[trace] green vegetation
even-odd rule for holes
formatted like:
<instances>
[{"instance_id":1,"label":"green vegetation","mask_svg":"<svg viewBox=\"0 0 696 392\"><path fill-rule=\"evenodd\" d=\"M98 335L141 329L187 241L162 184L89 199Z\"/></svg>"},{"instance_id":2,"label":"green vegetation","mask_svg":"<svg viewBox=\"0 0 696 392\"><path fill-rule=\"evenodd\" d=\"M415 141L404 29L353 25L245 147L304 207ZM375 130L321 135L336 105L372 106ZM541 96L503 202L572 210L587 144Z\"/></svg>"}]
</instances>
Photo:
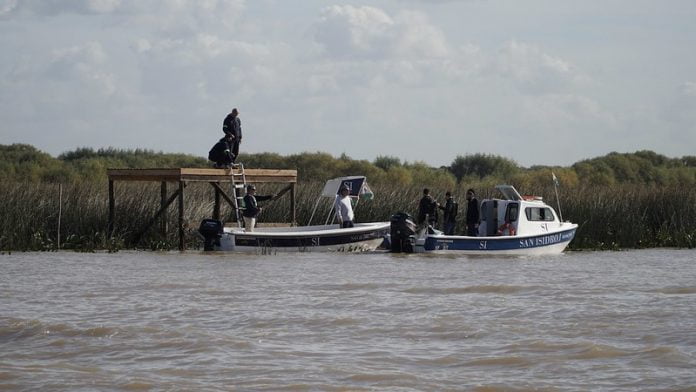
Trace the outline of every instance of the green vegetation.
<instances>
[{"instance_id":1,"label":"green vegetation","mask_svg":"<svg viewBox=\"0 0 696 392\"><path fill-rule=\"evenodd\" d=\"M570 167L521 167L511 160L498 156L479 154L456 157L450 166L433 168L422 162L403 162L397 157L379 156L373 162L352 159L344 154L337 158L325 153L306 153L283 156L274 153L242 154L239 159L249 168L298 169L300 183L297 194L297 216L300 224L307 224L324 179L345 175L365 174L375 192L375 200L360 203L355 213L358 221L385 221L396 211L415 213L422 188L428 186L441 201L446 190L452 190L458 197L463 210L465 189L472 187L478 190L480 198L495 196L493 186L500 183L513 183L522 193L542 195L551 205L556 206L551 179L551 169L560 180L560 195L564 218L580 224L576 238L571 244L571 249L611 249L653 247L696 247L696 157L669 158L650 151L640 151L632 154L614 153L576 163ZM167 154L144 150L91 149L82 148L53 157L28 145L0 146L0 251L19 250L51 250L57 248L59 186L62 191L61 220L61 248L80 250L135 248L175 249L178 243L175 229L165 238L154 227L137 240L140 230L159 208L159 183L117 183L115 232L113 236L107 236L107 216L108 204L105 168L210 167L205 159L182 154ZM198 245L195 232L201 219L212 216L213 192L208 184L189 184L186 195L187 242L191 248ZM260 222L285 222L289 220L289 201L287 197L268 205ZM167 223L174 229L178 218L176 208L170 208ZM259 186L259 194L278 192L280 186ZM313 222L323 222L328 212L328 205L317 213ZM223 202L223 215L230 221L233 213Z\"/></svg>"},{"instance_id":2,"label":"green vegetation","mask_svg":"<svg viewBox=\"0 0 696 392\"><path fill-rule=\"evenodd\" d=\"M106 168L129 168L202 167L208 167L207 159L183 154L173 154L155 153L154 151L137 149L136 150L100 149L96 151L90 148L79 148L74 151L61 154L58 158L54 158L30 145L22 144L0 145L0 182L6 182L10 181L19 182L68 183L76 181L103 181L106 177Z\"/></svg>"}]
</instances>

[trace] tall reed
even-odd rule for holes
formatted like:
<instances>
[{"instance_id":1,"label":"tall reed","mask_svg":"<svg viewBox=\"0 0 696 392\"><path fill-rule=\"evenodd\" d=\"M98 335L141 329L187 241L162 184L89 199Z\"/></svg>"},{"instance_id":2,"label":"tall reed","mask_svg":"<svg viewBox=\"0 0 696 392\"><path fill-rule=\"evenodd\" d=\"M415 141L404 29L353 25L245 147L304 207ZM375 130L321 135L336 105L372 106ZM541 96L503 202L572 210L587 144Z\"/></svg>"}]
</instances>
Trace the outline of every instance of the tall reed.
<instances>
[{"instance_id":1,"label":"tall reed","mask_svg":"<svg viewBox=\"0 0 696 392\"><path fill-rule=\"evenodd\" d=\"M696 247L696 189L673 187L647 187L632 185L604 187L581 186L561 189L559 195L564 218L580 225L570 249L614 249L656 247ZM88 251L99 249L116 250L124 248L177 249L178 210L176 202L171 205L165 218L169 227L168 236L161 235L158 223L138 238L144 226L160 208L160 186L156 183L115 183L115 229L113 235L108 234L108 191L106 182L78 182L64 185L61 226L61 248ZM25 250L53 250L57 248L58 214L58 184L0 183L0 251ZM387 184L373 184L374 200L361 200L356 209L356 222L388 221L391 215L400 211L415 214L423 188L415 186L396 188ZM187 247L196 247L200 244L195 233L201 220L213 216L214 192L207 183L190 183L186 188L184 217ZM308 223L324 183L318 182L298 183L296 195L297 224L304 225ZM480 199L496 196L493 184L482 182L475 184L463 184L453 189L431 189L434 196L444 205L444 191L451 190L461 205L457 232L462 232L466 206L463 196L469 186L477 189ZM266 206L259 220L261 226L270 222L289 222L291 218L289 195L272 202L259 203ZM329 215L332 200L321 200L312 224L324 223ZM546 202L556 208L556 201L553 187L522 190L544 197ZM234 210L223 201L220 215L229 224L235 224ZM276 194L283 186L259 184L257 194ZM177 189L170 184L169 195Z\"/></svg>"}]
</instances>

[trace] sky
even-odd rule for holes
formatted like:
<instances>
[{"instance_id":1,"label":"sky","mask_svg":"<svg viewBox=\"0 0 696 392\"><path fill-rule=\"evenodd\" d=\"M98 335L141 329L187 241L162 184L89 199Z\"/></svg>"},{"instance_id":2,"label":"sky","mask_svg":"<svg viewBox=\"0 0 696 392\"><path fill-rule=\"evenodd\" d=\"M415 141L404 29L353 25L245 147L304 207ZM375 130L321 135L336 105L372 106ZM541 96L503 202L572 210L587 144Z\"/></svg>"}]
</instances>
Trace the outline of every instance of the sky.
<instances>
[{"instance_id":1,"label":"sky","mask_svg":"<svg viewBox=\"0 0 696 392\"><path fill-rule=\"evenodd\" d=\"M437 166L448 165L459 155L482 153L505 156L521 165L567 165L614 151L629 152L648 149L672 157L696 154L696 1L690 0L346 0L0 0L0 144L28 143L54 156L81 147L139 149L204 156L221 135L222 119L235 107L239 109L244 134L241 150L249 153L272 152L284 155L318 151L372 161L380 155Z\"/></svg>"}]
</instances>

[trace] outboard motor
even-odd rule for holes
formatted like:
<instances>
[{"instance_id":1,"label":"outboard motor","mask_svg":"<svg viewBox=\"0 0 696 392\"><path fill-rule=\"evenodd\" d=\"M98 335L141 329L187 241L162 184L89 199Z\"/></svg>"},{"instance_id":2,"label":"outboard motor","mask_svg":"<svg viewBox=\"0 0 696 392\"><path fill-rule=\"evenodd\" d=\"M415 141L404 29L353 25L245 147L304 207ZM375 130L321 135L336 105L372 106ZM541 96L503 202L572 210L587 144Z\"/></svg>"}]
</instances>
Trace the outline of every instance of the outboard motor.
<instances>
[{"instance_id":1,"label":"outboard motor","mask_svg":"<svg viewBox=\"0 0 696 392\"><path fill-rule=\"evenodd\" d=\"M393 215L390 220L391 252L398 253L413 253L415 246L415 239L414 235L417 227L412 217L407 213L400 212Z\"/></svg>"},{"instance_id":2,"label":"outboard motor","mask_svg":"<svg viewBox=\"0 0 696 392\"><path fill-rule=\"evenodd\" d=\"M223 225L221 221L213 219L204 219L201 223L199 228L199 232L202 236L204 240L204 251L213 251L215 246L220 246L220 240L222 236L223 232Z\"/></svg>"}]
</instances>

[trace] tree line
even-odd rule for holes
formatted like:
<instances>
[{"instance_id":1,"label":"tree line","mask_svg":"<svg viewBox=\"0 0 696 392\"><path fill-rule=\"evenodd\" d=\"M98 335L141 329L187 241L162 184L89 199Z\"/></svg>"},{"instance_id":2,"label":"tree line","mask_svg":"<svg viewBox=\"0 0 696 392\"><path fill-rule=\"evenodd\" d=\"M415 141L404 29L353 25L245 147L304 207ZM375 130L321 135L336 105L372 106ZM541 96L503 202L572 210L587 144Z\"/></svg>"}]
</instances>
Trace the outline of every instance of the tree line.
<instances>
[{"instance_id":1,"label":"tree line","mask_svg":"<svg viewBox=\"0 0 696 392\"><path fill-rule=\"evenodd\" d=\"M297 169L299 181L322 181L330 178L347 175L366 175L373 184L388 184L396 186L427 186L444 189L455 188L468 183L510 183L521 189L536 189L548 186L551 182L551 170L566 187L581 185L609 186L617 184L630 184L662 186L696 186L696 156L672 158L647 150L630 153L613 152L603 156L580 161L570 166L541 166L523 167L510 158L489 154L471 154L456 156L449 166L433 167L422 161L407 162L393 156L379 156L372 161L353 159L345 154L337 157L321 152L306 152L284 156L276 153L241 153L238 161L250 168ZM129 150L110 148L95 149L89 148L78 148L55 157L27 144L0 145L0 181L17 182L69 183L83 181L102 181L106 179L106 168L117 168L211 167L206 158L185 154L174 154L142 149Z\"/></svg>"}]
</instances>

